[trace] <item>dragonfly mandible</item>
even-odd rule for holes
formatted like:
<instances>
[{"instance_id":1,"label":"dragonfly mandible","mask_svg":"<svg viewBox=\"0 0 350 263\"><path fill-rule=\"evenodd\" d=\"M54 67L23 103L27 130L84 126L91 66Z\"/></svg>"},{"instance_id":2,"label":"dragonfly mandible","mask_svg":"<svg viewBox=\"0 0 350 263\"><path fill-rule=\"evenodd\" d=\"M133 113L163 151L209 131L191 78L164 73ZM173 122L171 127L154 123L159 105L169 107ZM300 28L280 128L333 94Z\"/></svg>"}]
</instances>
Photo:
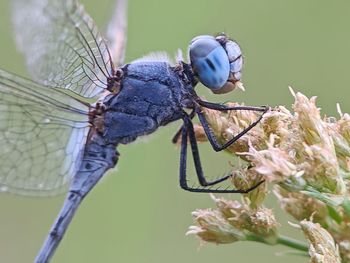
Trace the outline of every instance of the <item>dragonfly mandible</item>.
<instances>
[{"instance_id":1,"label":"dragonfly mandible","mask_svg":"<svg viewBox=\"0 0 350 263\"><path fill-rule=\"evenodd\" d=\"M197 115L214 150L219 151L228 147L256 125L269 107L253 107L247 106L231 107L202 100L195 92L195 87L200 81L214 93L226 93L234 89L240 80L243 59L239 45L224 34L216 36L198 36L191 41L189 47L190 63L180 60L173 64L164 56L144 58L122 65L125 50L126 12L127 0L121 0L111 24L108 42L102 37L92 19L77 0L13 0L13 18L17 44L24 55L33 80L29 80L0 69L0 134L1 148L0 191L26 195L50 195L69 191L64 204L35 262L40 263L49 262L77 209L84 198L109 169L115 166L119 157L117 145L131 143L141 136L155 132L158 128L180 119L184 122L172 140L176 142L181 136L180 167L180 185L183 189L194 192L245 193L257 188L259 184L249 189L213 189L209 187L228 179L230 175L208 182L203 172L192 122L192 118ZM202 106L219 111L236 110L249 110L261 112L260 118L223 145L219 144L202 112ZM187 150L188 142L191 148L198 181L202 187L195 188L188 185L186 172Z\"/></svg>"}]
</instances>

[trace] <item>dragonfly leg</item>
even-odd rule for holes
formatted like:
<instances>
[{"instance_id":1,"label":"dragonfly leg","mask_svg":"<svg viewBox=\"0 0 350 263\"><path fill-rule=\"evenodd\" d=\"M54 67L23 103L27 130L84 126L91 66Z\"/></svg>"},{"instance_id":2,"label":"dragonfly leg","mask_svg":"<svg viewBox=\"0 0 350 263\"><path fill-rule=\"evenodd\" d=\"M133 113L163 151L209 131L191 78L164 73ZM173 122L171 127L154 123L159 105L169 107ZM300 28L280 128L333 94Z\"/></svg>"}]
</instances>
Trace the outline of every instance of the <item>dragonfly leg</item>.
<instances>
[{"instance_id":1,"label":"dragonfly leg","mask_svg":"<svg viewBox=\"0 0 350 263\"><path fill-rule=\"evenodd\" d=\"M196 108L196 112L198 115L198 117L210 143L215 151L220 151L227 148L228 147L239 139L243 136L260 122L263 117L263 116L269 109L269 107L254 107L246 106L228 107L224 105L206 102L202 101L203 102L199 103L201 106L201 103L206 103L203 105L211 105L207 108L223 111L230 110L252 110L262 112L260 116L256 121L252 123L242 131L231 139L222 145L218 142L216 137L214 133L210 127L204 115L199 107ZM213 105L217 105L216 109Z\"/></svg>"},{"instance_id":2,"label":"dragonfly leg","mask_svg":"<svg viewBox=\"0 0 350 263\"><path fill-rule=\"evenodd\" d=\"M208 182L205 177L203 173L198 147L193 127L193 124L189 121L187 125L188 138L189 138L194 162L197 176L199 182L201 186L211 186L219 183L228 179L231 175L228 175L213 181Z\"/></svg>"},{"instance_id":3,"label":"dragonfly leg","mask_svg":"<svg viewBox=\"0 0 350 263\"><path fill-rule=\"evenodd\" d=\"M211 109L220 111L237 110L244 110L261 112L266 113L270 108L271 107L265 106L258 107L252 106L229 106L222 104L204 101L197 98L196 101L200 106Z\"/></svg>"},{"instance_id":4,"label":"dragonfly leg","mask_svg":"<svg viewBox=\"0 0 350 263\"><path fill-rule=\"evenodd\" d=\"M172 139L172 143L176 144L178 141L181 135L184 125L181 125L181 126L177 131L173 137ZM189 115L190 119L194 119L192 118L194 117L196 113L194 109L193 109Z\"/></svg>"},{"instance_id":5,"label":"dragonfly leg","mask_svg":"<svg viewBox=\"0 0 350 263\"><path fill-rule=\"evenodd\" d=\"M194 132L193 130L193 126L189 118L186 119L184 119L184 125L182 131L181 149L180 158L180 186L185 190L192 192L215 193L247 193L253 190L259 186L263 181L260 182L252 187L248 189L222 189L200 188L190 187L187 182L187 175L186 171L187 161L187 141L189 137L192 150L193 158L197 175L199 182L202 186L211 186L219 183L229 178L231 176L225 176L216 180L208 182L205 178L203 172L200 160L199 153Z\"/></svg>"}]
</instances>

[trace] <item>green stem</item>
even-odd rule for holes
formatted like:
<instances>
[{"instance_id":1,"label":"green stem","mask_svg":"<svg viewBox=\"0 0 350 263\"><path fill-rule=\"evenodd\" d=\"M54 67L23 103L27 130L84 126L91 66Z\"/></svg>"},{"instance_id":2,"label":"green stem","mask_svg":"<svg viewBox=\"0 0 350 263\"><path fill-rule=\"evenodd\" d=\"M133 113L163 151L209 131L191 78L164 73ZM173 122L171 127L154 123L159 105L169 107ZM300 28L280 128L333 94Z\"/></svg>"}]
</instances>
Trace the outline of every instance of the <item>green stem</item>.
<instances>
[{"instance_id":1,"label":"green stem","mask_svg":"<svg viewBox=\"0 0 350 263\"><path fill-rule=\"evenodd\" d=\"M308 245L305 243L298 240L293 239L286 236L278 236L277 240L277 244L285 245L286 246L297 249L303 251L308 252Z\"/></svg>"},{"instance_id":2,"label":"green stem","mask_svg":"<svg viewBox=\"0 0 350 263\"><path fill-rule=\"evenodd\" d=\"M286 236L278 236L276 242L272 244L270 243L266 240L265 239L258 236L252 235L250 235L246 237L246 240L260 242L265 244L272 245L278 244L286 246L292 248L302 251L308 252L308 246L307 244L297 240L291 238Z\"/></svg>"}]
</instances>

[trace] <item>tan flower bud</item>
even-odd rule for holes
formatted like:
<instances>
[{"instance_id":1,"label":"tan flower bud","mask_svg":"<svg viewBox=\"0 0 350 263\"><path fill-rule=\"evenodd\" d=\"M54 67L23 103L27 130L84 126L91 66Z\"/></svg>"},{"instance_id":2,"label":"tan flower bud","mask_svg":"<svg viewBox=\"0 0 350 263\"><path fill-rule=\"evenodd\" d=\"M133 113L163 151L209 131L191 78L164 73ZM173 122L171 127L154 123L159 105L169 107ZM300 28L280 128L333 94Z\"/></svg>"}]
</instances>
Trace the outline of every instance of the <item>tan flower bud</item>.
<instances>
[{"instance_id":1,"label":"tan flower bud","mask_svg":"<svg viewBox=\"0 0 350 263\"><path fill-rule=\"evenodd\" d=\"M331 131L331 135L334 143L336 154L340 168L344 170L345 172L349 173L350 171L350 148L347 142L344 137L343 137L338 133L334 131Z\"/></svg>"},{"instance_id":2,"label":"tan flower bud","mask_svg":"<svg viewBox=\"0 0 350 263\"><path fill-rule=\"evenodd\" d=\"M343 114L338 103L337 106L340 117L339 121L333 121L334 118L328 118L327 121L329 132L332 137L334 143L336 154L340 167L346 172L350 172L350 116L347 114Z\"/></svg>"},{"instance_id":3,"label":"tan flower bud","mask_svg":"<svg viewBox=\"0 0 350 263\"><path fill-rule=\"evenodd\" d=\"M303 146L298 155L298 161L305 172L303 178L313 187L320 191L328 192L336 194L345 194L345 184L339 171L339 166L332 137L329 135L327 124L321 119L319 110L316 106L316 96L309 99L301 93L296 93L293 108L296 114L296 123L299 128L299 134L303 140Z\"/></svg>"},{"instance_id":4,"label":"tan flower bud","mask_svg":"<svg viewBox=\"0 0 350 263\"><path fill-rule=\"evenodd\" d=\"M350 115L346 113L344 115L341 111L339 104L337 106L338 112L340 116L340 120L337 123L338 127L338 131L342 137L344 137L349 145L350 145Z\"/></svg>"},{"instance_id":5,"label":"tan flower bud","mask_svg":"<svg viewBox=\"0 0 350 263\"><path fill-rule=\"evenodd\" d=\"M310 245L309 248L309 254L311 258L310 262L315 263L341 263L341 259L339 253L338 248L333 239L331 235L323 228L317 223L314 223L310 221L304 220L300 222L300 226L305 235L308 240Z\"/></svg>"},{"instance_id":6,"label":"tan flower bud","mask_svg":"<svg viewBox=\"0 0 350 263\"><path fill-rule=\"evenodd\" d=\"M316 189L323 192L328 192L341 195L345 193L345 184L341 176L339 169L339 165L337 160L335 156L335 152L330 152L329 149L323 147L319 145L313 145L309 146L304 143L304 148L300 155L303 161L300 165L304 170L304 174L303 178L305 179L307 183Z\"/></svg>"},{"instance_id":7,"label":"tan flower bud","mask_svg":"<svg viewBox=\"0 0 350 263\"><path fill-rule=\"evenodd\" d=\"M343 262L349 263L350 261L350 242L349 240L345 240L338 243L339 247L339 251Z\"/></svg>"},{"instance_id":8,"label":"tan flower bud","mask_svg":"<svg viewBox=\"0 0 350 263\"><path fill-rule=\"evenodd\" d=\"M278 146L281 143L285 144L286 140L290 137L290 129L292 117L291 113L284 107L283 106L279 106L270 111L265 114L261 124L265 134L265 137L269 139L272 134L274 137L275 142Z\"/></svg>"},{"instance_id":9,"label":"tan flower bud","mask_svg":"<svg viewBox=\"0 0 350 263\"><path fill-rule=\"evenodd\" d=\"M264 207L260 207L256 209L251 209L248 205L239 203L238 201L232 201L226 200L222 198L216 198L212 195L213 200L215 201L218 208L224 218L236 229L242 232L247 233L251 233L260 237L269 243L274 243L277 237L277 228L278 224L271 210Z\"/></svg>"},{"instance_id":10,"label":"tan flower bud","mask_svg":"<svg viewBox=\"0 0 350 263\"><path fill-rule=\"evenodd\" d=\"M207 242L220 243L224 244L227 243L231 243L236 241L245 239L245 235L241 232L230 225L221 215L219 211L207 209L208 210L195 210L192 214L198 226L190 226L186 234L187 235L193 234L198 236L202 240Z\"/></svg>"},{"instance_id":11,"label":"tan flower bud","mask_svg":"<svg viewBox=\"0 0 350 263\"><path fill-rule=\"evenodd\" d=\"M327 216L327 209L326 205L322 202L299 192L289 192L276 184L274 188L274 193L278 200L283 210L293 216L296 220L300 221L312 217L314 221L323 225L326 224Z\"/></svg>"},{"instance_id":12,"label":"tan flower bud","mask_svg":"<svg viewBox=\"0 0 350 263\"><path fill-rule=\"evenodd\" d=\"M299 92L294 94L295 100L293 105L293 109L294 109L301 133L305 142L309 145L318 144L325 144L328 148L333 149L333 144L329 135L328 134L327 129L320 116L320 110L316 106L316 97L312 97L309 99L304 95Z\"/></svg>"},{"instance_id":13,"label":"tan flower bud","mask_svg":"<svg viewBox=\"0 0 350 263\"><path fill-rule=\"evenodd\" d=\"M250 218L251 222L247 228L249 231L259 236L263 237L266 242L272 244L276 243L278 222L277 222L272 210L264 207L260 207L253 212L255 213L250 214Z\"/></svg>"},{"instance_id":14,"label":"tan flower bud","mask_svg":"<svg viewBox=\"0 0 350 263\"><path fill-rule=\"evenodd\" d=\"M243 168L239 169L232 170L232 175L231 180L236 189L248 189L255 186L265 180L261 174L258 174L254 169ZM268 192L267 185L266 183L262 183L262 184L252 191L243 195L245 200L249 205L253 209L259 207L263 202Z\"/></svg>"},{"instance_id":15,"label":"tan flower bud","mask_svg":"<svg viewBox=\"0 0 350 263\"><path fill-rule=\"evenodd\" d=\"M293 175L297 175L299 173L298 168L293 162L293 158L287 153L279 147L274 147L274 138L271 136L270 140L267 144L267 149L258 151L255 148L251 147L249 151L249 158L254 165L254 170L258 173L262 175L267 181L276 183L284 181Z\"/></svg>"}]
</instances>

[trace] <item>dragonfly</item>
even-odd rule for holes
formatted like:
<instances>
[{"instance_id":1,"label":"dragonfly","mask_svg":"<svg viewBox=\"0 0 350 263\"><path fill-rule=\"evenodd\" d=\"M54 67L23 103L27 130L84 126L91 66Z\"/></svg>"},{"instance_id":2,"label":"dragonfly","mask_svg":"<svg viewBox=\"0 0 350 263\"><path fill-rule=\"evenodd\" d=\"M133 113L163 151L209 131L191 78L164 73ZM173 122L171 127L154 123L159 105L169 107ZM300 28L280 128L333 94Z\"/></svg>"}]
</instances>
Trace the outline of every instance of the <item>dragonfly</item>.
<instances>
[{"instance_id":1,"label":"dragonfly","mask_svg":"<svg viewBox=\"0 0 350 263\"><path fill-rule=\"evenodd\" d=\"M58 246L81 202L107 171L115 166L119 158L118 145L131 143L139 137L153 133L160 127L179 120L183 122L172 140L175 144L181 138L180 155L179 182L182 189L193 192L228 193L246 193L258 187L262 181L249 189L220 189L211 187L228 179L230 175L211 181L206 179L202 167L192 119L197 116L214 151L221 151L236 141L261 121L269 107L238 106L230 107L224 104L205 101L197 95L195 88L199 82L216 94L229 93L240 83L243 58L239 45L223 33L216 36L204 35L193 38L189 45L189 63L180 57L174 64L166 55L149 56L124 64L126 42L127 0L120 0L107 32L107 40L102 36L93 20L77 0L13 0L13 19L17 45L24 55L32 79L27 79L0 69L0 161L0 191L24 195L45 196L68 192L63 206L35 260L36 263L49 262ZM219 111L238 110L248 110L260 112L259 118L224 144L219 144L202 111L203 107ZM196 173L200 187L189 186L187 178L187 145L191 148Z\"/></svg>"}]
</instances>

